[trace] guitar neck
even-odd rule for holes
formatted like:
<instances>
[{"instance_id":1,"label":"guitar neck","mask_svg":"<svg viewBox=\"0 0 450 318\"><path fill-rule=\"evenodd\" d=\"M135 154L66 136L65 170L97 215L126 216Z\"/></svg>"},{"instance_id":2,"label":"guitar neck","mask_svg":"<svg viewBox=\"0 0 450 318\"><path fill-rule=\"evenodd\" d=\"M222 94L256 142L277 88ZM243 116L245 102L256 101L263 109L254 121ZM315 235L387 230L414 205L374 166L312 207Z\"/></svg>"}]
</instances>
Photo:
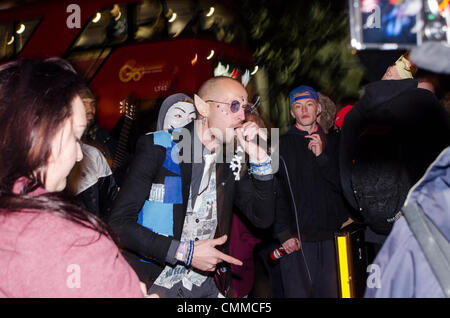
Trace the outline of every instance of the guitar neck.
<instances>
[{"instance_id":1,"label":"guitar neck","mask_svg":"<svg viewBox=\"0 0 450 318\"><path fill-rule=\"evenodd\" d=\"M123 123L120 134L118 144L115 151L113 161L111 166L111 170L114 171L123 164L123 163L127 156L127 147L128 139L131 128L133 121L133 119L126 116Z\"/></svg>"}]
</instances>

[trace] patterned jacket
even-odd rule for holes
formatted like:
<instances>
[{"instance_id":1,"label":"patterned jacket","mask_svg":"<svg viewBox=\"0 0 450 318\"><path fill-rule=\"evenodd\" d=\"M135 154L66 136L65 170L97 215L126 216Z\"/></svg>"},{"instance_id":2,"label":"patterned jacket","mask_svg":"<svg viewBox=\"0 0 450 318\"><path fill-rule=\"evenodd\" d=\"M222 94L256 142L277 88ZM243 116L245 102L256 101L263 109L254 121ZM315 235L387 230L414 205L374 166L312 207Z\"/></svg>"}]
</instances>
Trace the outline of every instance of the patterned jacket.
<instances>
[{"instance_id":1,"label":"patterned jacket","mask_svg":"<svg viewBox=\"0 0 450 318\"><path fill-rule=\"evenodd\" d=\"M177 140L176 130L160 131L142 136L137 143L135 158L113 207L109 223L117 237L119 246L123 249L125 257L135 270L140 278L149 288L159 275L167 263L175 265L174 255L182 233L191 186L192 162L180 161L175 154L183 156L182 140ZM217 215L218 223L215 238L230 233L233 205L237 206L256 227L267 228L272 224L274 216L274 199L273 178L258 179L246 171L237 182L229 163L224 162L216 163L217 197ZM184 127L194 136L194 122ZM227 244L220 249L226 253L228 249Z\"/></svg>"}]
</instances>

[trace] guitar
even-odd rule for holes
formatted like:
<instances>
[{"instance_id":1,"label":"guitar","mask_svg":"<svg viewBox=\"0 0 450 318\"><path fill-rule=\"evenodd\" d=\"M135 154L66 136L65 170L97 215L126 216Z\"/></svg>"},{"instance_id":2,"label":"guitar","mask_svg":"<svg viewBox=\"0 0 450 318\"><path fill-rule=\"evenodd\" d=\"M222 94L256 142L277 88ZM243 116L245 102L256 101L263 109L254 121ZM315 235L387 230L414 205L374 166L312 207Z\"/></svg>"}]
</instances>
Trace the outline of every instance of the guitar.
<instances>
[{"instance_id":1,"label":"guitar","mask_svg":"<svg viewBox=\"0 0 450 318\"><path fill-rule=\"evenodd\" d=\"M120 102L120 113L124 115L124 121L121 130L118 143L114 155L113 160L111 164L111 169L113 172L119 167L123 164L127 156L127 144L130 131L133 122L135 118L136 108L134 101L133 102L130 95Z\"/></svg>"}]
</instances>

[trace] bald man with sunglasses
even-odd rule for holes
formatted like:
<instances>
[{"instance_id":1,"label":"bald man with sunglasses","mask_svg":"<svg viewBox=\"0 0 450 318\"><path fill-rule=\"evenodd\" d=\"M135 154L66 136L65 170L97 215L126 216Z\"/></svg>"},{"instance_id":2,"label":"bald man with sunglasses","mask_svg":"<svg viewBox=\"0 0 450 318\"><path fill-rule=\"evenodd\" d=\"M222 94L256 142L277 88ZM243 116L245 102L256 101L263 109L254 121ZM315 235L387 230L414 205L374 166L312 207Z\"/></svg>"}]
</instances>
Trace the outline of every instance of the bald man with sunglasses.
<instances>
[{"instance_id":1,"label":"bald man with sunglasses","mask_svg":"<svg viewBox=\"0 0 450 318\"><path fill-rule=\"evenodd\" d=\"M245 122L245 113L256 106L248 103L248 95L242 84L232 78L216 77L205 82L193 98L199 119L182 128L154 132L141 137L137 143L136 156L113 208L110 224L118 237L126 258L134 268L141 280L145 282L149 291L163 297L179 298L233 297L230 264L242 265L241 261L228 255L228 236L230 232L233 206L237 205L256 227L267 228L272 224L274 216L274 194L271 158L263 148L254 141L258 138L267 138L254 122ZM244 161L248 155L250 170ZM234 157L229 161L230 148Z\"/></svg>"}]
</instances>

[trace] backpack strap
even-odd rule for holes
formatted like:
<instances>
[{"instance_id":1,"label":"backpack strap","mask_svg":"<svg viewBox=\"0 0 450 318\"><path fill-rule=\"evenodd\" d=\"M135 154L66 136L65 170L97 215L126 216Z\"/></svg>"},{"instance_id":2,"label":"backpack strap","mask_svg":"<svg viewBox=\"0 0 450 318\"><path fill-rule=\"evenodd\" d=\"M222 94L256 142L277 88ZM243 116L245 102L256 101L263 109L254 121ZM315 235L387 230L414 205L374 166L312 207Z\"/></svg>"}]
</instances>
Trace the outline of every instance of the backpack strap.
<instances>
[{"instance_id":1,"label":"backpack strap","mask_svg":"<svg viewBox=\"0 0 450 318\"><path fill-rule=\"evenodd\" d=\"M420 206L416 204L408 204L402 208L402 211L412 232L419 244L446 297L450 299L450 244L448 241L425 214Z\"/></svg>"}]
</instances>

